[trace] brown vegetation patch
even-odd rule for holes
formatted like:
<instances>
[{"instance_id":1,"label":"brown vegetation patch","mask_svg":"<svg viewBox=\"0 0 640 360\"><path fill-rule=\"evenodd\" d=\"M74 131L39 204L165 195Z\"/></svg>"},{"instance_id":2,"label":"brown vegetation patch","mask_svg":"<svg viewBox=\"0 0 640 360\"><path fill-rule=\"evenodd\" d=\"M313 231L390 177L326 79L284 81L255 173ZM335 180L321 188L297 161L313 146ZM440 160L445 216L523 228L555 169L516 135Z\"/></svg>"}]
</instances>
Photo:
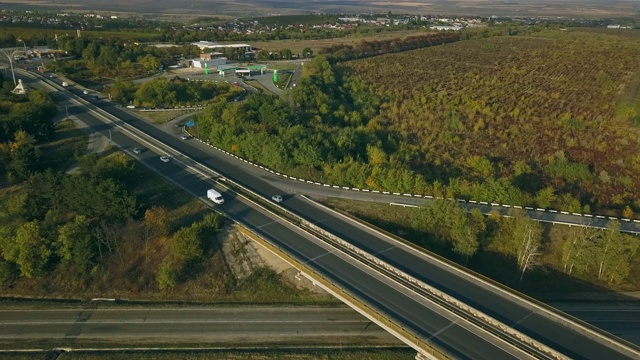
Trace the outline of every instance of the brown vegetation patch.
<instances>
[{"instance_id":1,"label":"brown vegetation patch","mask_svg":"<svg viewBox=\"0 0 640 360\"><path fill-rule=\"evenodd\" d=\"M489 159L498 167L491 176L506 177L518 172L513 166L519 162L527 163L538 175L548 176L546 184L588 199L597 204L624 204L623 198L635 199L640 183L637 175L640 171L640 129L631 123L639 110L630 106L621 109L619 102L620 90L638 92L638 86L627 87L638 72L637 59L640 55L640 37L624 38L577 32L546 31L532 36L504 36L465 41L402 53L352 61L345 64L350 74L375 86L375 94L386 100L381 112L373 121L374 126L399 132L405 140L404 148L414 148L423 153L412 160L414 166L425 168L444 167L471 171L470 158L480 156ZM585 164L596 178L568 181L541 169L554 162L559 163L565 161ZM636 99L636 92L625 97Z\"/></svg>"}]
</instances>

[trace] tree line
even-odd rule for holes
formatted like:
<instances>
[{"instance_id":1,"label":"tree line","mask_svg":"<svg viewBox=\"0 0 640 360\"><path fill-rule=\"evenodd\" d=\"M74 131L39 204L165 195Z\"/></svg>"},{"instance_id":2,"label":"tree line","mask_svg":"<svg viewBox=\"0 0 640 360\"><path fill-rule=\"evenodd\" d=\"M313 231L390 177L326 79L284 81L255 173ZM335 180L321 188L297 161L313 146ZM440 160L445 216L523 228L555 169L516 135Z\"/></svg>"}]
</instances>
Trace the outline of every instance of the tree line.
<instances>
[{"instance_id":1,"label":"tree line","mask_svg":"<svg viewBox=\"0 0 640 360\"><path fill-rule=\"evenodd\" d=\"M606 229L601 229L584 226L564 227L565 236L557 240L560 244L557 252L550 250L549 237L546 233L544 225L531 219L519 209L512 209L509 217L502 217L494 213L486 217L476 209L468 213L455 202L446 200L439 200L411 213L407 223L413 230L431 234L431 243L426 247L454 252L464 264L478 252L492 253L512 259L521 281L525 273L544 267L552 267L569 275L618 286L627 279L634 267L634 263L640 244L636 236L620 233L619 228L620 224L616 220L609 222ZM558 260L549 260L557 254Z\"/></svg>"},{"instance_id":2,"label":"tree line","mask_svg":"<svg viewBox=\"0 0 640 360\"><path fill-rule=\"evenodd\" d=\"M241 89L231 86L225 82L203 81L189 81L183 78L177 76L171 79L164 78L158 78L135 85L131 80L122 80L114 82L108 90L111 99L122 104L132 104L138 107L165 108L199 105L216 98L226 101L241 94Z\"/></svg>"},{"instance_id":3,"label":"tree line","mask_svg":"<svg viewBox=\"0 0 640 360\"><path fill-rule=\"evenodd\" d=\"M364 40L356 45L341 44L337 44L323 48L320 53L328 57L334 62L365 58L390 53L400 52L455 42L461 40L461 34L453 32L439 32L422 35L412 36L403 39L397 38L385 40L371 41Z\"/></svg>"}]
</instances>

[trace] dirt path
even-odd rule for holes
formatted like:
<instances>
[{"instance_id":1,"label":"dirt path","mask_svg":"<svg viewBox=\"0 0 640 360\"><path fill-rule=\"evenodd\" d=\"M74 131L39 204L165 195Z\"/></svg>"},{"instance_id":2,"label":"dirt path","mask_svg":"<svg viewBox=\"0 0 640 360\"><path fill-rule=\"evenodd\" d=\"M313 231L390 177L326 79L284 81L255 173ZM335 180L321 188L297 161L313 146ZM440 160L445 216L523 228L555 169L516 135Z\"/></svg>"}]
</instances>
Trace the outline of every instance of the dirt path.
<instances>
[{"instance_id":1,"label":"dirt path","mask_svg":"<svg viewBox=\"0 0 640 360\"><path fill-rule=\"evenodd\" d=\"M272 269L287 281L299 288L309 290L321 294L326 294L324 290L315 285L305 277L300 275L299 271L258 243L247 237L234 227L230 227L223 236L222 247L229 266L237 279L242 279L248 277L255 270L262 267L267 267Z\"/></svg>"}]
</instances>

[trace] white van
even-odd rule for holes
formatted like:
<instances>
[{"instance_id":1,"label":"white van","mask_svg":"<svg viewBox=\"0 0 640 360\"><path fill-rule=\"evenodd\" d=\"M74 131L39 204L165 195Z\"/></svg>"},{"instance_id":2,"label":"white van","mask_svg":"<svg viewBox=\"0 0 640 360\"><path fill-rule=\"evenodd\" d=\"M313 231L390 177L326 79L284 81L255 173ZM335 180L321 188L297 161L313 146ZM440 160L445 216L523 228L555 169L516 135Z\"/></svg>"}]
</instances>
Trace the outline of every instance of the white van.
<instances>
[{"instance_id":1,"label":"white van","mask_svg":"<svg viewBox=\"0 0 640 360\"><path fill-rule=\"evenodd\" d=\"M207 198L217 204L222 204L224 203L224 199L221 194L214 189L209 189L207 192Z\"/></svg>"}]
</instances>

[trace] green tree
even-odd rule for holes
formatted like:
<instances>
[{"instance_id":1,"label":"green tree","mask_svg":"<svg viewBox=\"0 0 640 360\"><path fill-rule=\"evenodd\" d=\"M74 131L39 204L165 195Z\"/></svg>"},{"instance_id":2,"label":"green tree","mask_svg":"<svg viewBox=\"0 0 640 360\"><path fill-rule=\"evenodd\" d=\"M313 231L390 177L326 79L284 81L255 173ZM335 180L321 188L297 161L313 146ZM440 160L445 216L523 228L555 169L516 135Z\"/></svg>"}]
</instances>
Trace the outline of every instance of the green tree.
<instances>
[{"instance_id":1,"label":"green tree","mask_svg":"<svg viewBox=\"0 0 640 360\"><path fill-rule=\"evenodd\" d=\"M258 60L263 61L270 60L271 56L269 52L265 50L260 50L257 54L257 56L256 56Z\"/></svg>"},{"instance_id":2,"label":"green tree","mask_svg":"<svg viewBox=\"0 0 640 360\"><path fill-rule=\"evenodd\" d=\"M174 287L177 283L179 279L179 274L170 258L165 258L159 267L156 279L159 289L163 290L168 289Z\"/></svg>"},{"instance_id":3,"label":"green tree","mask_svg":"<svg viewBox=\"0 0 640 360\"><path fill-rule=\"evenodd\" d=\"M155 72L156 72L160 64L157 58L151 54L147 54L147 55L138 58L138 62L143 66L144 70L145 70L150 73Z\"/></svg>"},{"instance_id":4,"label":"green tree","mask_svg":"<svg viewBox=\"0 0 640 360\"><path fill-rule=\"evenodd\" d=\"M542 189L537 193L535 201L538 207L543 208L549 208L554 202L556 198L555 191L553 187L547 187Z\"/></svg>"},{"instance_id":5,"label":"green tree","mask_svg":"<svg viewBox=\"0 0 640 360\"><path fill-rule=\"evenodd\" d=\"M177 231L174 235L171 242L172 254L183 263L186 263L203 259L205 254L205 244L202 237L201 228L197 226L192 226L187 228L183 228Z\"/></svg>"},{"instance_id":6,"label":"green tree","mask_svg":"<svg viewBox=\"0 0 640 360\"><path fill-rule=\"evenodd\" d=\"M30 278L42 275L53 253L49 241L44 238L40 224L37 220L21 224L16 231L15 240L17 247L17 258L14 260L20 269L21 274L25 277Z\"/></svg>"},{"instance_id":7,"label":"green tree","mask_svg":"<svg viewBox=\"0 0 640 360\"><path fill-rule=\"evenodd\" d=\"M96 254L94 241L91 232L91 224L85 216L79 215L72 221L61 226L58 231L58 255L63 259L71 262L76 266L80 275L85 275L89 269L92 262Z\"/></svg>"},{"instance_id":8,"label":"green tree","mask_svg":"<svg viewBox=\"0 0 640 360\"><path fill-rule=\"evenodd\" d=\"M523 211L511 211L511 218L503 218L494 240L491 244L491 248L506 255L513 256L516 260L521 277L522 278L526 272L538 265L538 258L541 254L542 232L542 228L540 224L532 220Z\"/></svg>"},{"instance_id":9,"label":"green tree","mask_svg":"<svg viewBox=\"0 0 640 360\"><path fill-rule=\"evenodd\" d=\"M568 274L573 274L574 272L578 274L585 274L593 260L593 250L592 245L601 234L601 230L587 226L569 227L569 235L563 246L562 259L563 271Z\"/></svg>"},{"instance_id":10,"label":"green tree","mask_svg":"<svg viewBox=\"0 0 640 360\"><path fill-rule=\"evenodd\" d=\"M293 55L291 50L289 49L283 49L279 52L281 60L282 59L283 59L287 60L292 58Z\"/></svg>"},{"instance_id":11,"label":"green tree","mask_svg":"<svg viewBox=\"0 0 640 360\"><path fill-rule=\"evenodd\" d=\"M615 284L622 282L627 277L630 270L630 262L637 251L639 245L637 239L623 234L619 231L620 224L616 221L612 219L609 223L601 238L595 245L597 248L595 255L597 270L597 278Z\"/></svg>"},{"instance_id":12,"label":"green tree","mask_svg":"<svg viewBox=\"0 0 640 360\"><path fill-rule=\"evenodd\" d=\"M159 207L155 206L146 210L144 216L144 225L150 237L161 236L165 236L169 235L171 222L170 215L169 211L163 207Z\"/></svg>"},{"instance_id":13,"label":"green tree","mask_svg":"<svg viewBox=\"0 0 640 360\"><path fill-rule=\"evenodd\" d=\"M11 145L11 159L10 170L13 175L19 178L26 178L40 168L40 157L36 149L35 144L36 142L33 136L29 135L24 131L18 131L15 136L15 140Z\"/></svg>"},{"instance_id":14,"label":"green tree","mask_svg":"<svg viewBox=\"0 0 640 360\"><path fill-rule=\"evenodd\" d=\"M132 81L116 80L109 90L109 95L112 100L118 102L122 104L128 104L133 101L134 95L136 91L136 85Z\"/></svg>"},{"instance_id":15,"label":"green tree","mask_svg":"<svg viewBox=\"0 0 640 360\"><path fill-rule=\"evenodd\" d=\"M302 51L302 56L305 58L311 58L313 55L313 50L311 48L307 47L305 47Z\"/></svg>"}]
</instances>

